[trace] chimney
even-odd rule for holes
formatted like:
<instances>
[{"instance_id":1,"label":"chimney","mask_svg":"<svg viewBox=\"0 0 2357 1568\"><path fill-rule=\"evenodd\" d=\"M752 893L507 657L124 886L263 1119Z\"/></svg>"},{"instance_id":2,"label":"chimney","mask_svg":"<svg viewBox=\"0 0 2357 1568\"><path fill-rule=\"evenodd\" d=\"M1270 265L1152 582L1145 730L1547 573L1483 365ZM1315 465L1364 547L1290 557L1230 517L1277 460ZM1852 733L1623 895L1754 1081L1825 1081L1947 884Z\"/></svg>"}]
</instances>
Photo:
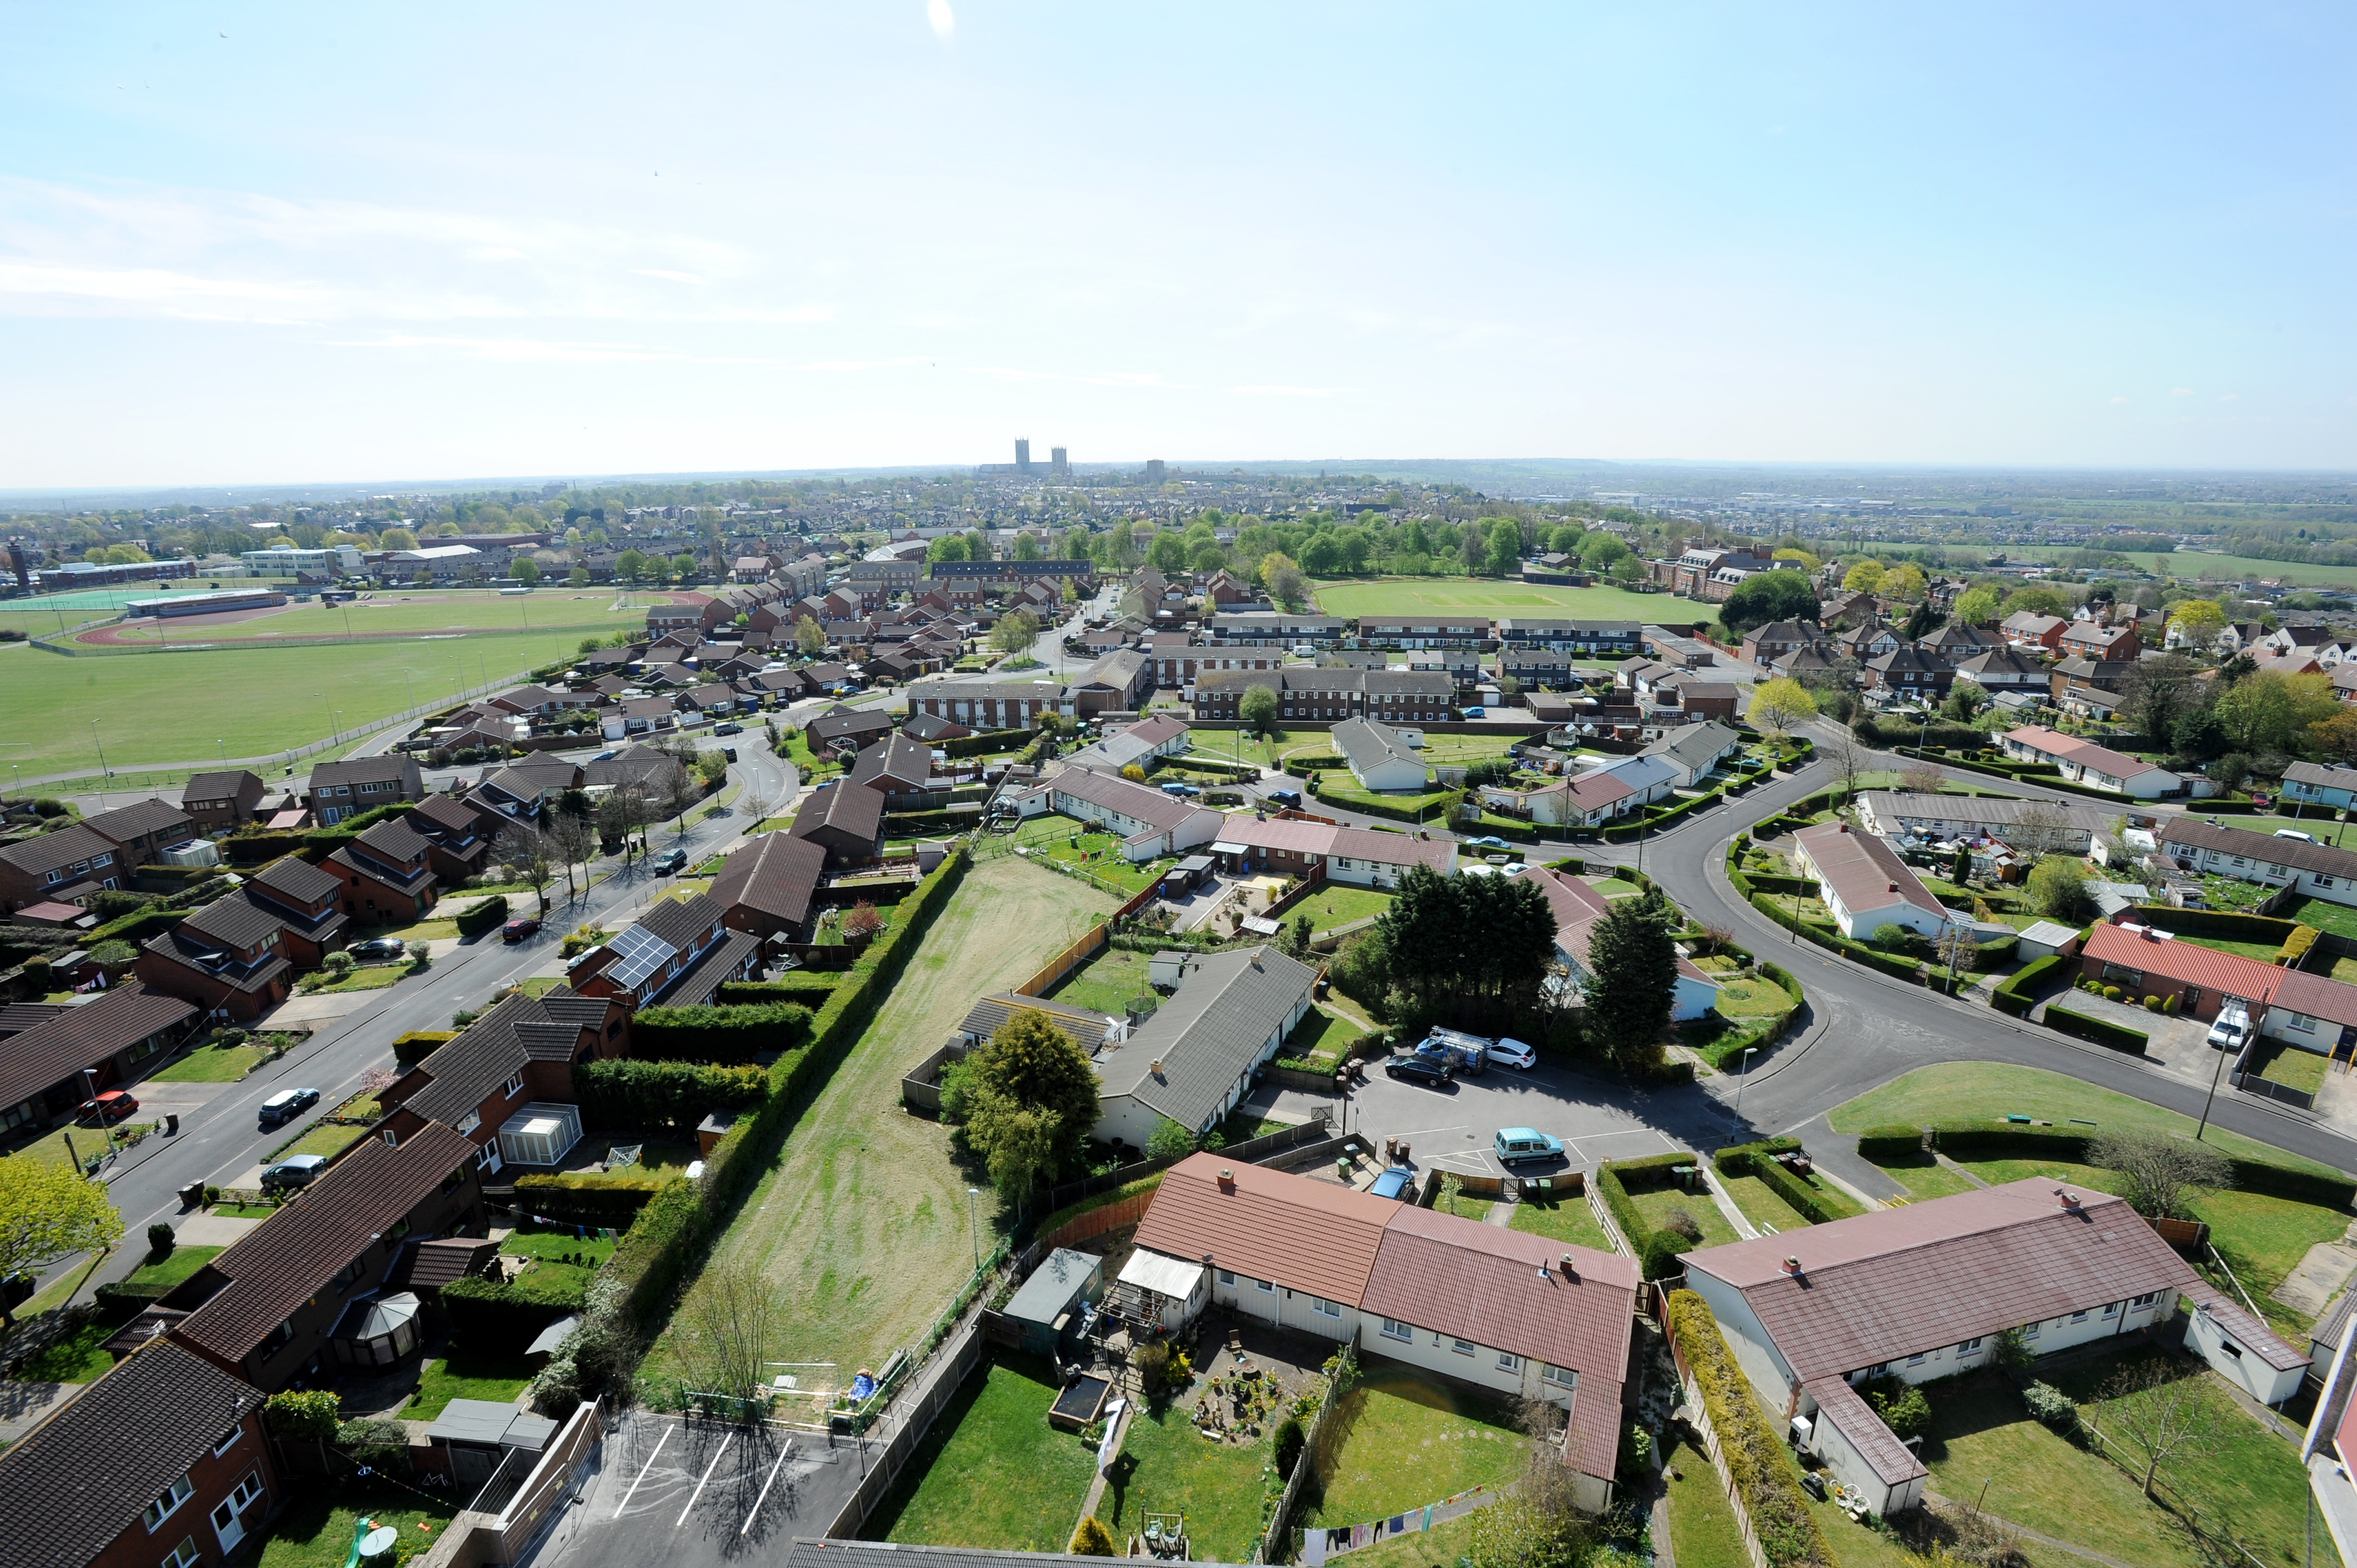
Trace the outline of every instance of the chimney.
<instances>
[{"instance_id":1,"label":"chimney","mask_svg":"<svg viewBox=\"0 0 2357 1568\"><path fill-rule=\"evenodd\" d=\"M1218 1181L1222 1190L1232 1190L1235 1181L1233 1169L1229 1167L1222 1167L1218 1174Z\"/></svg>"},{"instance_id":2,"label":"chimney","mask_svg":"<svg viewBox=\"0 0 2357 1568\"><path fill-rule=\"evenodd\" d=\"M1899 891L1899 886L1895 881L1888 883L1887 888L1888 892L1896 893Z\"/></svg>"},{"instance_id":3,"label":"chimney","mask_svg":"<svg viewBox=\"0 0 2357 1568\"><path fill-rule=\"evenodd\" d=\"M1786 1256L1781 1266L1781 1271L1786 1276L1798 1277L1803 1271L1798 1256Z\"/></svg>"},{"instance_id":4,"label":"chimney","mask_svg":"<svg viewBox=\"0 0 2357 1568\"><path fill-rule=\"evenodd\" d=\"M1568 1252L1562 1254L1559 1261L1563 1275L1567 1280L1577 1280L1577 1275L1574 1255Z\"/></svg>"},{"instance_id":5,"label":"chimney","mask_svg":"<svg viewBox=\"0 0 2357 1568\"><path fill-rule=\"evenodd\" d=\"M1837 824L1837 832L1841 833L1847 833L1849 831L1849 825L1846 821Z\"/></svg>"},{"instance_id":6,"label":"chimney","mask_svg":"<svg viewBox=\"0 0 2357 1568\"><path fill-rule=\"evenodd\" d=\"M2063 1209L2074 1213L2082 1209L2082 1200L2076 1192L2057 1188L2056 1194Z\"/></svg>"}]
</instances>

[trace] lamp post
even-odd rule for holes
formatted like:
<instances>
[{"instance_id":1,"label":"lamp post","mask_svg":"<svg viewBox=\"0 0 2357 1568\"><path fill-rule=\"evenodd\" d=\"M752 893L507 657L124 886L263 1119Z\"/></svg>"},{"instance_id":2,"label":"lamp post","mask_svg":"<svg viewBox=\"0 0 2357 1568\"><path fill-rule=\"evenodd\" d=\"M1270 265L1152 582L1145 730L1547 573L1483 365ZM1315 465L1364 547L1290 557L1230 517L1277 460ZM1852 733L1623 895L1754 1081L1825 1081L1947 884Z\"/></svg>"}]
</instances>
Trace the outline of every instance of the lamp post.
<instances>
[{"instance_id":1,"label":"lamp post","mask_svg":"<svg viewBox=\"0 0 2357 1568\"><path fill-rule=\"evenodd\" d=\"M975 1206L979 1189L970 1187L966 1190L969 1200L970 1224L973 1238L974 1273L978 1277L979 1273L978 1217Z\"/></svg>"},{"instance_id":2,"label":"lamp post","mask_svg":"<svg viewBox=\"0 0 2357 1568\"><path fill-rule=\"evenodd\" d=\"M1738 1087L1734 1107L1735 1123L1740 1127L1740 1101L1744 1086L1748 1079L1748 1068L1749 1057L1760 1047L1748 1046L1743 1051L1738 1074Z\"/></svg>"},{"instance_id":3,"label":"lamp post","mask_svg":"<svg viewBox=\"0 0 2357 1568\"><path fill-rule=\"evenodd\" d=\"M92 718L90 722L101 766L102 776L99 791L99 796L102 811L105 810L105 779L112 775L103 754L102 742L99 736L96 721Z\"/></svg>"}]
</instances>

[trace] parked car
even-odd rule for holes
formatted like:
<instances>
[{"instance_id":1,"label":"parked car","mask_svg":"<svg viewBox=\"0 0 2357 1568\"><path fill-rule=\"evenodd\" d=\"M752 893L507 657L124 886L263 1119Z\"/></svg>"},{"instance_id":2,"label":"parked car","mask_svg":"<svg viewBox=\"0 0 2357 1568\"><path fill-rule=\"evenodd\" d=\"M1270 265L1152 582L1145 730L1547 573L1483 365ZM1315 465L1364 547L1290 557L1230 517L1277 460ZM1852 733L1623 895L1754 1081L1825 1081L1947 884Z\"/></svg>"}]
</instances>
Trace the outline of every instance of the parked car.
<instances>
[{"instance_id":1,"label":"parked car","mask_svg":"<svg viewBox=\"0 0 2357 1568\"><path fill-rule=\"evenodd\" d=\"M2245 1042L2249 1028L2248 1010L2240 1003L2230 1002L2222 1005L2207 1036L2207 1044L2213 1048L2232 1051L2239 1053Z\"/></svg>"},{"instance_id":2,"label":"parked car","mask_svg":"<svg viewBox=\"0 0 2357 1568\"><path fill-rule=\"evenodd\" d=\"M353 957L363 961L395 961L406 954L406 946L401 940L390 937L379 937L352 945L348 950Z\"/></svg>"},{"instance_id":3,"label":"parked car","mask_svg":"<svg viewBox=\"0 0 2357 1568\"><path fill-rule=\"evenodd\" d=\"M738 760L737 748L733 746L721 748L726 760L732 763Z\"/></svg>"},{"instance_id":4,"label":"parked car","mask_svg":"<svg viewBox=\"0 0 2357 1568\"><path fill-rule=\"evenodd\" d=\"M297 1155L265 1168L261 1175L261 1186L264 1191L308 1186L328 1165L328 1157L317 1155Z\"/></svg>"},{"instance_id":5,"label":"parked car","mask_svg":"<svg viewBox=\"0 0 2357 1568\"><path fill-rule=\"evenodd\" d=\"M661 855L654 861L652 868L656 875L676 875L687 865L687 853L682 848L673 848Z\"/></svg>"},{"instance_id":6,"label":"parked car","mask_svg":"<svg viewBox=\"0 0 2357 1568\"><path fill-rule=\"evenodd\" d=\"M1486 717L1486 708L1477 705L1463 709L1463 715L1466 719L1478 720Z\"/></svg>"},{"instance_id":7,"label":"parked car","mask_svg":"<svg viewBox=\"0 0 2357 1568\"><path fill-rule=\"evenodd\" d=\"M1445 1087L1453 1084L1454 1073L1448 1066L1434 1058L1411 1054L1389 1058L1385 1065L1386 1074L1394 1079L1418 1082L1432 1087Z\"/></svg>"},{"instance_id":8,"label":"parked car","mask_svg":"<svg viewBox=\"0 0 2357 1568\"><path fill-rule=\"evenodd\" d=\"M507 921L502 928L502 940L511 943L523 940L538 933L541 929L541 920L535 917L522 917Z\"/></svg>"},{"instance_id":9,"label":"parked car","mask_svg":"<svg viewBox=\"0 0 2357 1568\"><path fill-rule=\"evenodd\" d=\"M1415 1056L1443 1063L1453 1071L1465 1071L1478 1076L1484 1070L1490 1041L1484 1037L1448 1029L1436 1028L1414 1048Z\"/></svg>"},{"instance_id":10,"label":"parked car","mask_svg":"<svg viewBox=\"0 0 2357 1568\"><path fill-rule=\"evenodd\" d=\"M1487 1051L1489 1058L1519 1069L1528 1070L1536 1065L1536 1053L1530 1045L1511 1037L1502 1037L1491 1043Z\"/></svg>"},{"instance_id":11,"label":"parked car","mask_svg":"<svg viewBox=\"0 0 2357 1568\"><path fill-rule=\"evenodd\" d=\"M120 1090L104 1092L82 1103L78 1113L79 1119L106 1124L122 1121L139 1109L139 1101L133 1095Z\"/></svg>"},{"instance_id":12,"label":"parked car","mask_svg":"<svg viewBox=\"0 0 2357 1568\"><path fill-rule=\"evenodd\" d=\"M743 733L745 725L731 722L716 725L712 733L716 736L733 736Z\"/></svg>"},{"instance_id":13,"label":"parked car","mask_svg":"<svg viewBox=\"0 0 2357 1568\"><path fill-rule=\"evenodd\" d=\"M1188 797L1200 795L1201 791L1199 787L1180 781L1169 781L1160 785L1161 791L1176 797Z\"/></svg>"},{"instance_id":14,"label":"parked car","mask_svg":"<svg viewBox=\"0 0 2357 1568\"><path fill-rule=\"evenodd\" d=\"M2287 828L2275 831L2273 836L2281 839L2289 839L2310 843L2317 842L2313 835L2304 831Z\"/></svg>"},{"instance_id":15,"label":"parked car","mask_svg":"<svg viewBox=\"0 0 2357 1568\"><path fill-rule=\"evenodd\" d=\"M1415 1177L1413 1170L1402 1167L1392 1167L1387 1169L1377 1178L1371 1190L1372 1196L1406 1201L1413 1191Z\"/></svg>"},{"instance_id":16,"label":"parked car","mask_svg":"<svg viewBox=\"0 0 2357 1568\"><path fill-rule=\"evenodd\" d=\"M1301 809L1303 798L1299 791L1292 789L1279 789L1266 791L1266 800L1292 809Z\"/></svg>"},{"instance_id":17,"label":"parked car","mask_svg":"<svg viewBox=\"0 0 2357 1568\"><path fill-rule=\"evenodd\" d=\"M1469 849L1509 851L1511 847L1506 840L1493 835L1488 835L1470 838L1463 841L1464 846Z\"/></svg>"},{"instance_id":18,"label":"parked car","mask_svg":"<svg viewBox=\"0 0 2357 1568\"><path fill-rule=\"evenodd\" d=\"M266 1128L278 1126L318 1101L321 1092L315 1088L292 1088L278 1091L266 1099L258 1109L260 1124Z\"/></svg>"},{"instance_id":19,"label":"parked car","mask_svg":"<svg viewBox=\"0 0 2357 1568\"><path fill-rule=\"evenodd\" d=\"M1500 1129L1494 1135L1493 1151L1501 1165L1510 1167L1518 1163L1560 1160L1565 1153L1559 1139L1526 1127Z\"/></svg>"}]
</instances>

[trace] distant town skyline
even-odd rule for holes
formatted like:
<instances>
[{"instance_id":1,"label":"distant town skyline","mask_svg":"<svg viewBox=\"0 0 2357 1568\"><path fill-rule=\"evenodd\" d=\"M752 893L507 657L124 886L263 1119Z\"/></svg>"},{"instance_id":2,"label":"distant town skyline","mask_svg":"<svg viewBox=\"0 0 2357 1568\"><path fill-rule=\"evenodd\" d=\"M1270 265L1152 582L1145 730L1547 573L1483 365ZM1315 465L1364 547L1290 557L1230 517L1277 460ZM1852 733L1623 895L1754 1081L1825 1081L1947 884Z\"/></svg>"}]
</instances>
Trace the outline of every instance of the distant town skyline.
<instances>
[{"instance_id":1,"label":"distant town skyline","mask_svg":"<svg viewBox=\"0 0 2357 1568\"><path fill-rule=\"evenodd\" d=\"M1006 464L1015 435L1084 466L1220 453L1244 466L1324 452L1772 464L2261 471L2357 469L2357 374L2352 374L2346 11L1990 8L1963 17L1826 5L1802 13L1197 7L1177 15L912 0L885 7L742 6L662 17L597 5L364 18L279 5L205 19L160 5L17 14L0 78L0 491L326 482L359 476L735 472Z\"/></svg>"}]
</instances>

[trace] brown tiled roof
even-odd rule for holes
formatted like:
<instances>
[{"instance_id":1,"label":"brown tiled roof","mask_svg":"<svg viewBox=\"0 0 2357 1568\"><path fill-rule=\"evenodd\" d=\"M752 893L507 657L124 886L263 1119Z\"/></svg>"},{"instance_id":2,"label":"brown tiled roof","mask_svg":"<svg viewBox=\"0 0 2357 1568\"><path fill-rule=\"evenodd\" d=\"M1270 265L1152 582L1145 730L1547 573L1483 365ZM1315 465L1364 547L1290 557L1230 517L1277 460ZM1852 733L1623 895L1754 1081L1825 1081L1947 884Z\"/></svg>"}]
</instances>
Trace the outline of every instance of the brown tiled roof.
<instances>
[{"instance_id":1,"label":"brown tiled roof","mask_svg":"<svg viewBox=\"0 0 2357 1568\"><path fill-rule=\"evenodd\" d=\"M931 777L932 761L929 747L902 734L896 733L859 752L849 773L850 782L874 787L886 780L921 788Z\"/></svg>"},{"instance_id":2,"label":"brown tiled roof","mask_svg":"<svg viewBox=\"0 0 2357 1568\"><path fill-rule=\"evenodd\" d=\"M413 894L432 879L431 871L422 865L404 876L396 868L380 861L354 856L349 848L339 848L328 855L328 860L397 891Z\"/></svg>"},{"instance_id":3,"label":"brown tiled roof","mask_svg":"<svg viewBox=\"0 0 2357 1568\"><path fill-rule=\"evenodd\" d=\"M2082 1188L2078 1211L2064 1208L2052 1178L2032 1178L1684 1254L1688 1265L1741 1292L1799 1381L1805 1383L2162 1289L2192 1289L2199 1282L2193 1272L2122 1198ZM1802 1263L1797 1278L1781 1271L1788 1254Z\"/></svg>"},{"instance_id":4,"label":"brown tiled roof","mask_svg":"<svg viewBox=\"0 0 2357 1568\"><path fill-rule=\"evenodd\" d=\"M181 934L198 933L216 943L241 949L258 943L283 928L280 917L234 895L213 901L192 913L176 928Z\"/></svg>"},{"instance_id":5,"label":"brown tiled roof","mask_svg":"<svg viewBox=\"0 0 2357 1568\"><path fill-rule=\"evenodd\" d=\"M736 977L759 948L760 939L748 932L725 929L719 940L696 959L691 966L658 993L663 1005L692 1006L711 1004L720 985Z\"/></svg>"},{"instance_id":6,"label":"brown tiled roof","mask_svg":"<svg viewBox=\"0 0 2357 1568\"><path fill-rule=\"evenodd\" d=\"M2173 817L2163 825L2158 842L2170 852L2214 850L2224 854L2337 878L2357 878L2357 853L2325 843L2275 837L2270 834L2233 828L2191 817Z\"/></svg>"},{"instance_id":7,"label":"brown tiled roof","mask_svg":"<svg viewBox=\"0 0 2357 1568\"><path fill-rule=\"evenodd\" d=\"M454 1037L418 1061L414 1070L430 1081L409 1092L403 1103L419 1115L451 1126L488 1100L532 1059L571 1060L583 1027L597 1027L597 1021L585 1025L554 1015L545 1000L517 992L500 1001ZM604 1004L599 1002L597 1020L603 1019ZM567 998L574 993L559 986Z\"/></svg>"},{"instance_id":8,"label":"brown tiled roof","mask_svg":"<svg viewBox=\"0 0 2357 1568\"><path fill-rule=\"evenodd\" d=\"M262 779L249 770L237 769L223 771L211 771L191 776L182 789L182 801L228 800L239 799L244 794L249 782L255 786L253 793L261 793Z\"/></svg>"},{"instance_id":9,"label":"brown tiled roof","mask_svg":"<svg viewBox=\"0 0 2357 1568\"><path fill-rule=\"evenodd\" d=\"M0 1106L13 1106L39 1094L124 1047L180 1025L196 1015L198 1008L185 1000L151 990L136 981L127 981L85 1003L61 1009L54 1016L0 1040Z\"/></svg>"},{"instance_id":10,"label":"brown tiled roof","mask_svg":"<svg viewBox=\"0 0 2357 1568\"><path fill-rule=\"evenodd\" d=\"M646 909L634 923L682 952L691 950L726 915L723 908L706 895L696 893L681 899L665 899Z\"/></svg>"},{"instance_id":11,"label":"brown tiled roof","mask_svg":"<svg viewBox=\"0 0 2357 1568\"><path fill-rule=\"evenodd\" d=\"M79 822L0 848L0 860L30 876L37 877L53 869L103 855L113 858L116 849L113 842Z\"/></svg>"},{"instance_id":12,"label":"brown tiled roof","mask_svg":"<svg viewBox=\"0 0 2357 1568\"><path fill-rule=\"evenodd\" d=\"M415 761L404 755L350 758L315 765L308 774L308 785L314 790L325 784L344 784L397 779L407 783L417 771Z\"/></svg>"},{"instance_id":13,"label":"brown tiled roof","mask_svg":"<svg viewBox=\"0 0 2357 1568\"><path fill-rule=\"evenodd\" d=\"M0 1535L5 1535L9 1568L85 1568L126 1530L137 1526L147 1505L193 1468L264 1398L260 1391L167 1340L154 1340L126 1358L0 1455ZM185 1534L210 1535L200 1513L190 1507L155 1537L148 1555L159 1557ZM249 1461L260 1462L251 1435L241 1438Z\"/></svg>"},{"instance_id":14,"label":"brown tiled roof","mask_svg":"<svg viewBox=\"0 0 2357 1568\"><path fill-rule=\"evenodd\" d=\"M17 1003L0 1006L0 1038L24 1032L71 1010L69 1004L37 1003Z\"/></svg>"},{"instance_id":15,"label":"brown tiled roof","mask_svg":"<svg viewBox=\"0 0 2357 1568\"><path fill-rule=\"evenodd\" d=\"M823 826L861 840L873 840L880 832L886 801L879 791L839 782L805 800L789 831L798 836L806 836L811 830Z\"/></svg>"},{"instance_id":16,"label":"brown tiled roof","mask_svg":"<svg viewBox=\"0 0 2357 1568\"><path fill-rule=\"evenodd\" d=\"M153 797L83 819L83 825L117 843L155 834L166 836L184 835L193 831L193 822L179 807Z\"/></svg>"},{"instance_id":17,"label":"brown tiled roof","mask_svg":"<svg viewBox=\"0 0 2357 1568\"><path fill-rule=\"evenodd\" d=\"M821 845L785 832L764 832L729 856L710 886L709 897L724 908L748 908L797 925L807 920L825 865L825 852Z\"/></svg>"},{"instance_id":18,"label":"brown tiled roof","mask_svg":"<svg viewBox=\"0 0 2357 1568\"><path fill-rule=\"evenodd\" d=\"M464 835L482 831L482 820L479 813L447 793L431 791L414 804L406 820L413 827L413 831L425 832L414 825L422 822L442 830Z\"/></svg>"},{"instance_id":19,"label":"brown tiled roof","mask_svg":"<svg viewBox=\"0 0 2357 1568\"><path fill-rule=\"evenodd\" d=\"M1821 1416L1827 1416L1886 1484L1895 1487L1929 1474L1917 1455L1894 1434L1844 1377L1829 1376L1810 1380L1805 1387L1819 1405Z\"/></svg>"},{"instance_id":20,"label":"brown tiled roof","mask_svg":"<svg viewBox=\"0 0 2357 1568\"><path fill-rule=\"evenodd\" d=\"M308 903L339 897L342 884L336 877L296 855L287 855L273 862L251 875L253 881L282 892L298 902Z\"/></svg>"},{"instance_id":21,"label":"brown tiled roof","mask_svg":"<svg viewBox=\"0 0 2357 1568\"><path fill-rule=\"evenodd\" d=\"M404 821L396 818L379 822L359 834L354 843L393 861L405 863L423 855L426 851L428 841Z\"/></svg>"},{"instance_id":22,"label":"brown tiled roof","mask_svg":"<svg viewBox=\"0 0 2357 1568\"><path fill-rule=\"evenodd\" d=\"M499 1242L490 1238L449 1238L414 1242L404 1249L383 1282L388 1289L437 1289L457 1279L479 1273L497 1252Z\"/></svg>"},{"instance_id":23,"label":"brown tiled roof","mask_svg":"<svg viewBox=\"0 0 2357 1568\"><path fill-rule=\"evenodd\" d=\"M1873 834L1854 831L1846 822L1830 822L1802 830L1794 835L1816 866L1820 876L1850 911L1862 914L1903 901L1946 919L1949 914L1886 842Z\"/></svg>"},{"instance_id":24,"label":"brown tiled roof","mask_svg":"<svg viewBox=\"0 0 2357 1568\"><path fill-rule=\"evenodd\" d=\"M372 1137L364 1140L295 1199L206 1265L184 1288L193 1298L208 1283L220 1285L174 1329L176 1337L232 1362L241 1360L379 1236L419 1205L473 1153L470 1142L448 1127L433 1122L395 1147ZM186 1305L176 1291L173 1305Z\"/></svg>"},{"instance_id":25,"label":"brown tiled roof","mask_svg":"<svg viewBox=\"0 0 2357 1568\"><path fill-rule=\"evenodd\" d=\"M1093 1053L1103 1042L1115 1019L1094 1011L1012 993L999 993L979 998L960 1026L960 1033L988 1039L1018 1011L1032 1010L1041 1013L1086 1050Z\"/></svg>"},{"instance_id":26,"label":"brown tiled roof","mask_svg":"<svg viewBox=\"0 0 2357 1568\"><path fill-rule=\"evenodd\" d=\"M1135 1244L1187 1261L1211 1256L1214 1266L1348 1305L1361 1302L1387 1223L1400 1205L1355 1190L1199 1153L1168 1169L1138 1229ZM1224 1187L1217 1177L1224 1168L1233 1176Z\"/></svg>"}]
</instances>

